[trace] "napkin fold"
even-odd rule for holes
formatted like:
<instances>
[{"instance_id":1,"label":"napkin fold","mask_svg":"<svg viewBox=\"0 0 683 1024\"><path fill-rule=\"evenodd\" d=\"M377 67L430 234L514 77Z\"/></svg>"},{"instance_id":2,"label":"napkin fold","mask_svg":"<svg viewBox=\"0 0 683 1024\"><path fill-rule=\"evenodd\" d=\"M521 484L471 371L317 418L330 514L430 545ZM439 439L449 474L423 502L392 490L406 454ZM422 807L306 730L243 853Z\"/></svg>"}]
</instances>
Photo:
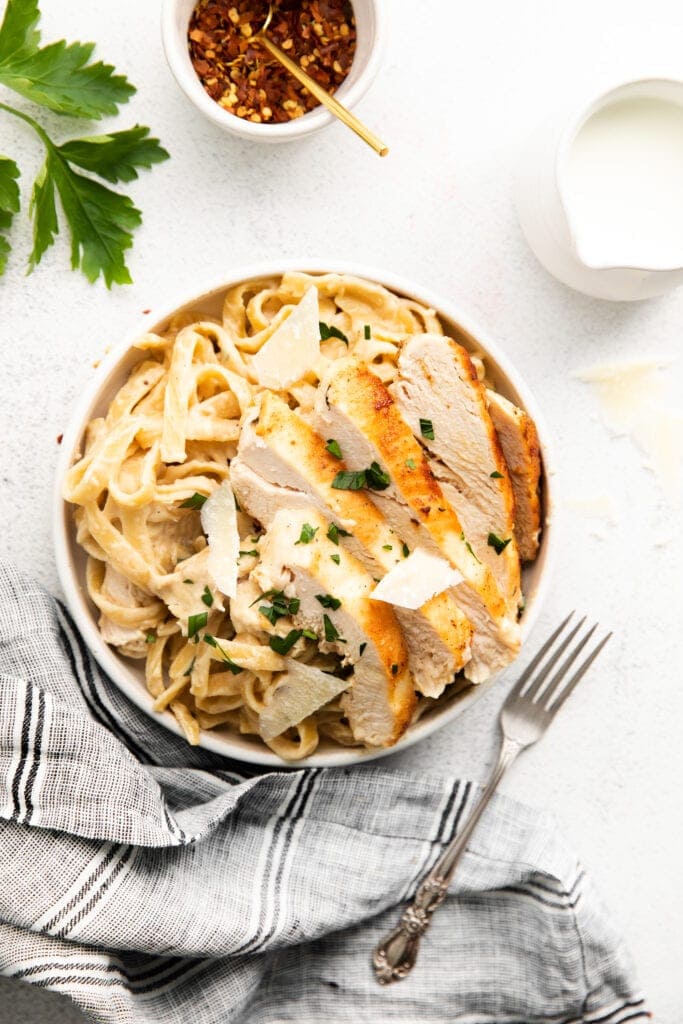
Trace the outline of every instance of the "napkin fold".
<instances>
[{"instance_id":1,"label":"napkin fold","mask_svg":"<svg viewBox=\"0 0 683 1024\"><path fill-rule=\"evenodd\" d=\"M0 566L0 973L69 995L93 1021L138 1024L262 1024L338 1022L461 1022L465 1024L618 1024L650 1018L621 941L602 908L589 880L546 815L497 795L471 840L451 890L422 943L419 964L409 978L385 989L375 984L370 965L372 947L397 918L396 904L407 899L469 810L478 788L471 782L373 768L300 770L262 774L188 745L135 708L99 670L63 607L34 582L7 566Z\"/></svg>"}]
</instances>

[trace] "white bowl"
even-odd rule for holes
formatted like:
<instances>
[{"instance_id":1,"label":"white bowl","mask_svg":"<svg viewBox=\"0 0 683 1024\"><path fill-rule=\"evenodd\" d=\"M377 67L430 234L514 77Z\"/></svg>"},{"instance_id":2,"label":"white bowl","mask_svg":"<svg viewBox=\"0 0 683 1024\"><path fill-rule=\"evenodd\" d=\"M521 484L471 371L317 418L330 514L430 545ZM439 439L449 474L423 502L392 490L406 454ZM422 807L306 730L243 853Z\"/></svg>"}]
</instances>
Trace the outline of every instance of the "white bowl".
<instances>
[{"instance_id":1,"label":"white bowl","mask_svg":"<svg viewBox=\"0 0 683 1024\"><path fill-rule=\"evenodd\" d=\"M169 66L180 88L202 114L226 131L256 142L276 143L291 141L317 131L335 121L334 117L325 107L320 106L298 118L282 124L253 123L226 111L206 93L192 65L188 49L187 28L197 0L162 0L162 41ZM350 73L334 95L349 109L364 95L376 75L384 48L385 36L383 13L383 0L352 0L357 32L356 50Z\"/></svg>"},{"instance_id":2,"label":"white bowl","mask_svg":"<svg viewBox=\"0 0 683 1024\"><path fill-rule=\"evenodd\" d=\"M538 614L544 594L553 545L552 502L552 461L547 432L540 411L522 378L497 345L455 305L404 279L360 265L302 259L265 263L236 270L228 279L204 288L166 310L147 316L102 362L77 405L63 439L57 469L54 498L54 541L59 577L69 609L85 641L102 668L131 701L157 721L181 736L181 730L170 711L159 714L152 710L152 698L146 688L141 663L120 656L102 640L97 625L97 610L88 597L85 581L85 554L76 543L72 508L61 496L64 477L81 445L84 428L93 417L104 415L109 403L143 353L131 347L134 340L147 331L163 331L171 315L185 309L199 310L204 315L219 315L225 290L242 281L278 275L295 269L318 274L332 271L366 278L436 310L446 331L467 347L483 354L489 377L500 392L525 409L536 423L543 457L544 527L538 559L523 571L523 584L526 601L521 620L522 636L526 639ZM330 766L369 762L416 743L461 714L491 686L496 677L470 689L422 717L394 747L370 752L323 742L313 755L294 764L284 761L257 739L224 730L202 732L201 746L225 756L265 766Z\"/></svg>"}]
</instances>

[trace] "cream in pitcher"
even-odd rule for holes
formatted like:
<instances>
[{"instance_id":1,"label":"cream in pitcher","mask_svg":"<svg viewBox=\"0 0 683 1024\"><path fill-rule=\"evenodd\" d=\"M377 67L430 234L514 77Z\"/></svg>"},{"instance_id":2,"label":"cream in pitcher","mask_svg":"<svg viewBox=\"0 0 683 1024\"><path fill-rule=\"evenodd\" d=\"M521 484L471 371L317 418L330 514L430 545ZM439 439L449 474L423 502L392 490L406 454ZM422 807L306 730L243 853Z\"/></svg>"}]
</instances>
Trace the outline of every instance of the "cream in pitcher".
<instances>
[{"instance_id":1,"label":"cream in pitcher","mask_svg":"<svg viewBox=\"0 0 683 1024\"><path fill-rule=\"evenodd\" d=\"M625 84L600 97L572 119L559 118L541 127L530 141L520 167L517 185L517 204L522 227L534 252L549 271L571 287L598 297L629 300L651 297L683 283L683 83L666 80L649 80Z\"/></svg>"}]
</instances>

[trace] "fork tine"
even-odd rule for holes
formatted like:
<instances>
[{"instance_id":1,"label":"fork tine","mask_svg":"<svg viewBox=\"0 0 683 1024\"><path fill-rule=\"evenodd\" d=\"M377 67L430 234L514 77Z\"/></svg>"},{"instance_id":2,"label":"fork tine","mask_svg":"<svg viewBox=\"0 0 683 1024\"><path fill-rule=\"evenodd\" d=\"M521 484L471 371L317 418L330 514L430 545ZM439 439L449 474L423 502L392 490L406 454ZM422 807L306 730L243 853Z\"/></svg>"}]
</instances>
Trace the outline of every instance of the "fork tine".
<instances>
[{"instance_id":1,"label":"fork tine","mask_svg":"<svg viewBox=\"0 0 683 1024\"><path fill-rule=\"evenodd\" d=\"M602 639L589 656L585 659L559 694L552 703L547 710L553 715L559 710L578 684L581 679L613 634L610 632Z\"/></svg>"},{"instance_id":2,"label":"fork tine","mask_svg":"<svg viewBox=\"0 0 683 1024\"><path fill-rule=\"evenodd\" d=\"M557 664L560 658L586 621L585 615L563 641L550 660L537 675L523 695L527 700L535 700L542 689L545 696L546 685L550 672Z\"/></svg>"},{"instance_id":3,"label":"fork tine","mask_svg":"<svg viewBox=\"0 0 683 1024\"><path fill-rule=\"evenodd\" d=\"M594 633L597 627L597 622L569 654L553 676L548 684L544 689L539 701L543 703L546 708L559 689L561 683L574 662Z\"/></svg>"},{"instance_id":4,"label":"fork tine","mask_svg":"<svg viewBox=\"0 0 683 1024\"><path fill-rule=\"evenodd\" d=\"M507 700L511 700L520 695L522 689L555 641L562 632L574 614L573 610L552 634L526 668L515 685L509 693Z\"/></svg>"}]
</instances>

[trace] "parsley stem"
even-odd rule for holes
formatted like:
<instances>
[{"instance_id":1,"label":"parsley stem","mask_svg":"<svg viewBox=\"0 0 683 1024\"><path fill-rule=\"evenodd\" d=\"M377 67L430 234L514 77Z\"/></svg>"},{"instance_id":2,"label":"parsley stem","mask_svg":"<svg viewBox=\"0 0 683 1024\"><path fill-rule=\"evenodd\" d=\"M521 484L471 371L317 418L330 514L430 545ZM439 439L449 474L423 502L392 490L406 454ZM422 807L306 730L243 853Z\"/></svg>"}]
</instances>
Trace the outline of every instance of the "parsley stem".
<instances>
[{"instance_id":1,"label":"parsley stem","mask_svg":"<svg viewBox=\"0 0 683 1024\"><path fill-rule=\"evenodd\" d=\"M9 113L22 120L34 129L45 145L49 149L53 147L52 141L42 127L32 118L26 113L8 105L0 102L0 108L6 112Z\"/></svg>"}]
</instances>

